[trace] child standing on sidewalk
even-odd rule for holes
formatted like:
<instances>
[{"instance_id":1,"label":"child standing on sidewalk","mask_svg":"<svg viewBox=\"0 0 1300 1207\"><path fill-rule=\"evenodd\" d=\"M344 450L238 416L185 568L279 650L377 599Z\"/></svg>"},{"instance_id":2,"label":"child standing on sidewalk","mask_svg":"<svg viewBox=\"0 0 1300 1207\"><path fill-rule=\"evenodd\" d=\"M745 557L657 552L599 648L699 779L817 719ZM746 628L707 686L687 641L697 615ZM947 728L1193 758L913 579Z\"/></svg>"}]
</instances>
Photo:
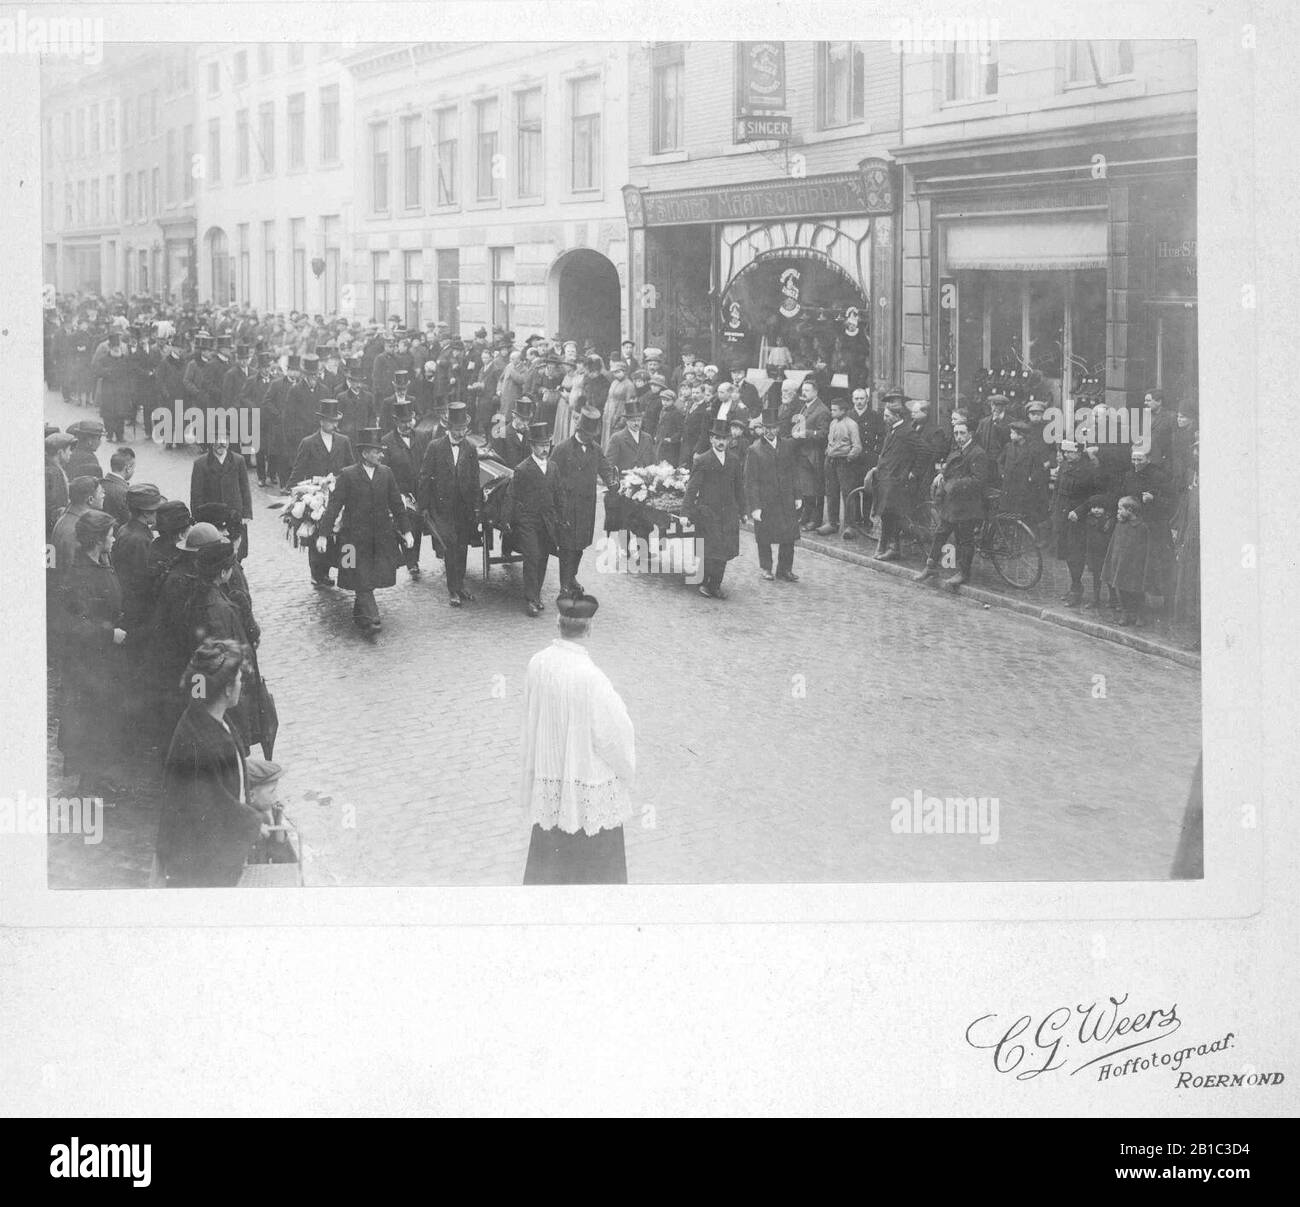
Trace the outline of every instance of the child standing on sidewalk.
<instances>
[{"instance_id":1,"label":"child standing on sidewalk","mask_svg":"<svg viewBox=\"0 0 1300 1207\"><path fill-rule=\"evenodd\" d=\"M862 455L862 442L858 423L848 417L846 402L840 397L830 402L831 420L828 431L824 468L826 507L826 522L816 530L820 536L833 534L839 526L842 503L844 524L841 534L843 540L853 539L855 534L849 522L849 496L859 483L853 470Z\"/></svg>"},{"instance_id":2,"label":"child standing on sidewalk","mask_svg":"<svg viewBox=\"0 0 1300 1207\"><path fill-rule=\"evenodd\" d=\"M1123 612L1116 624L1144 626L1144 584L1149 538L1148 525L1142 517L1142 504L1136 497L1126 496L1119 500L1117 519L1102 569L1102 581L1118 592Z\"/></svg>"}]
</instances>

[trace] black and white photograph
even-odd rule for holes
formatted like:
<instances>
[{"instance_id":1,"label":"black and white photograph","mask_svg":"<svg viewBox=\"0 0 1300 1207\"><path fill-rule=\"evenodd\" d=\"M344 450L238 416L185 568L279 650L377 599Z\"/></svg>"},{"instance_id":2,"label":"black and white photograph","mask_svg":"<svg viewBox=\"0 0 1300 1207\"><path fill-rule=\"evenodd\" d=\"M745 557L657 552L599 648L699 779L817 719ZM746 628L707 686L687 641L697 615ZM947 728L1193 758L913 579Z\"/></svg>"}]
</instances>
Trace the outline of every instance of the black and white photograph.
<instances>
[{"instance_id":1,"label":"black and white photograph","mask_svg":"<svg viewBox=\"0 0 1300 1207\"><path fill-rule=\"evenodd\" d=\"M994 40L972 24L968 41L911 50L886 41L149 43L105 46L102 63L41 65L49 781L67 830L49 843L49 885L62 888L828 882L1160 880L1201 876L1197 56L1193 40Z\"/></svg>"},{"instance_id":2,"label":"black and white photograph","mask_svg":"<svg viewBox=\"0 0 1300 1207\"><path fill-rule=\"evenodd\" d=\"M32 1021L1 1065L21 1113L56 1116L290 1114L1271 1116L1294 1110L1300 1035L1284 1004L1295 997L1295 642L1290 633L1295 197L1270 179L1290 156L1290 110L1271 81L1294 75L1295 21L1270 0L1098 0L1086 9L998 0L961 10L769 3L340 3L6 5L0 9L0 189L5 217L0 356L15 467L3 481L6 681L0 700L0 1001ZM107 1132L60 1135L68 1177Z\"/></svg>"}]
</instances>

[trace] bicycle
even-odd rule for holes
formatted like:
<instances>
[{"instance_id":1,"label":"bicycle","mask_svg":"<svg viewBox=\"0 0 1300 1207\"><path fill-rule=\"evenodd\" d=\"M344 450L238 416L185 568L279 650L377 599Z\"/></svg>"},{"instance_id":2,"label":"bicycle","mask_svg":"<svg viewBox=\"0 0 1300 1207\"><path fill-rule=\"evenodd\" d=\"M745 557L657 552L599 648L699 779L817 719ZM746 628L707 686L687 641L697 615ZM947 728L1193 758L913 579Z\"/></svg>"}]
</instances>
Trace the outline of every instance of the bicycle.
<instances>
[{"instance_id":1,"label":"bicycle","mask_svg":"<svg viewBox=\"0 0 1300 1207\"><path fill-rule=\"evenodd\" d=\"M986 514L976 534L976 552L991 562L997 574L1007 585L1020 590L1029 590L1040 581L1043 569L1042 553L1033 530L1017 515L995 510L1002 494L1000 490L991 489L987 491Z\"/></svg>"}]
</instances>

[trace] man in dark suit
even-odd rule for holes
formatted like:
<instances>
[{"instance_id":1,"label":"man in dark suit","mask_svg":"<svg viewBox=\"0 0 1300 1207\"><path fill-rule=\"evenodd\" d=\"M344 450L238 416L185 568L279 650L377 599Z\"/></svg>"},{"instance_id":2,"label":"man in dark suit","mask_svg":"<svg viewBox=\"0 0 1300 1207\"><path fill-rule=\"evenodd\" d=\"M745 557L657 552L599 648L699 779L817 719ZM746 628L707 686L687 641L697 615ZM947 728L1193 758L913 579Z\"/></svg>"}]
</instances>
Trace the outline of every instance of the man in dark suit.
<instances>
[{"instance_id":1,"label":"man in dark suit","mask_svg":"<svg viewBox=\"0 0 1300 1207\"><path fill-rule=\"evenodd\" d=\"M925 566L916 576L919 582L937 576L945 545L952 539L956 544L957 573L944 580L944 586L952 591L969 580L974 556L976 531L984 515L986 494L991 482L992 469L987 452L972 436L965 420L954 415L953 426L954 443L936 479L941 492L940 525L935 533Z\"/></svg>"},{"instance_id":2,"label":"man in dark suit","mask_svg":"<svg viewBox=\"0 0 1300 1207\"><path fill-rule=\"evenodd\" d=\"M394 425L393 409L396 404L409 402L413 407L415 401L410 392L410 370L399 369L394 372L393 389L378 401L379 413L379 425L382 431L391 431Z\"/></svg>"},{"instance_id":3,"label":"man in dark suit","mask_svg":"<svg viewBox=\"0 0 1300 1207\"><path fill-rule=\"evenodd\" d=\"M193 514L206 504L219 503L237 512L244 521L245 529L252 518L251 495L246 461L230 447L228 440L218 440L212 444L206 452L195 460L192 467L190 509ZM240 561L247 556L247 534L238 554Z\"/></svg>"},{"instance_id":4,"label":"man in dark suit","mask_svg":"<svg viewBox=\"0 0 1300 1207\"><path fill-rule=\"evenodd\" d=\"M886 400L885 419L888 426L877 465L874 487L875 504L881 520L881 532L875 558L884 561L900 559L901 525L918 498L920 480L933 456L931 449L920 435L913 430L906 417L902 397L890 397Z\"/></svg>"},{"instance_id":5,"label":"man in dark suit","mask_svg":"<svg viewBox=\"0 0 1300 1207\"><path fill-rule=\"evenodd\" d=\"M738 556L740 518L745 509L744 490L740 459L727 451L730 429L726 421L719 420L709 429L710 451L695 456L685 496L685 513L696 527L697 539L703 546L703 581L699 588L700 594L717 599L725 598L721 585L727 561Z\"/></svg>"},{"instance_id":6,"label":"man in dark suit","mask_svg":"<svg viewBox=\"0 0 1300 1207\"><path fill-rule=\"evenodd\" d=\"M541 595L550 556L558 551L559 525L558 472L550 460L551 432L548 423L539 421L531 424L529 430L530 455L518 464L509 485L504 518L510 529L512 541L522 554L526 612L531 617L539 616L543 608Z\"/></svg>"},{"instance_id":7,"label":"man in dark suit","mask_svg":"<svg viewBox=\"0 0 1300 1207\"><path fill-rule=\"evenodd\" d=\"M352 439L361 428L375 425L378 420L374 398L366 383L362 354L352 354L344 362L344 388L339 391L337 398L343 417L340 423L340 431Z\"/></svg>"},{"instance_id":8,"label":"man in dark suit","mask_svg":"<svg viewBox=\"0 0 1300 1207\"><path fill-rule=\"evenodd\" d=\"M750 416L757 416L761 409L761 403L758 391L754 385L747 380L746 369L743 356L734 356L730 363L730 375L731 383L738 393L739 401L747 410Z\"/></svg>"},{"instance_id":9,"label":"man in dark suit","mask_svg":"<svg viewBox=\"0 0 1300 1207\"><path fill-rule=\"evenodd\" d=\"M603 480L611 490L617 486L618 474L599 447L601 413L585 406L578 415L578 426L573 435L556 449L552 460L558 475L557 486L560 524L559 565L561 593L575 596L586 593L575 577L583 554L594 538L597 480Z\"/></svg>"},{"instance_id":10,"label":"man in dark suit","mask_svg":"<svg viewBox=\"0 0 1300 1207\"><path fill-rule=\"evenodd\" d=\"M393 407L394 428L383 437L384 461L393 472L407 508L414 541L406 553L406 565L411 578L416 579L420 576L419 561L423 532L418 516L418 489L420 472L429 442L426 434L416 431L414 405L410 400L395 403Z\"/></svg>"},{"instance_id":11,"label":"man in dark suit","mask_svg":"<svg viewBox=\"0 0 1300 1207\"><path fill-rule=\"evenodd\" d=\"M383 333L383 351L376 356L373 362L371 382L371 393L377 401L392 393L394 375L397 369L401 367L397 357L397 340L394 332L389 330Z\"/></svg>"},{"instance_id":12,"label":"man in dark suit","mask_svg":"<svg viewBox=\"0 0 1300 1207\"><path fill-rule=\"evenodd\" d=\"M331 398L319 373L319 358L312 354L306 354L301 359L302 372L300 377L289 389L284 408L284 422L287 448L295 451L303 440L311 436L314 419L323 400ZM298 480L291 477L290 484Z\"/></svg>"},{"instance_id":13,"label":"man in dark suit","mask_svg":"<svg viewBox=\"0 0 1300 1207\"><path fill-rule=\"evenodd\" d=\"M350 440L336 431L342 415L335 400L323 399L317 412L319 431L301 440L296 452L289 479L290 486L310 478L341 474L342 470L356 462ZM320 550L318 541L308 549L311 578L315 586L332 586L329 571L334 562L333 549ZM331 531L322 521L321 532L328 537ZM382 452L382 444L376 440L377 445Z\"/></svg>"},{"instance_id":14,"label":"man in dark suit","mask_svg":"<svg viewBox=\"0 0 1300 1207\"><path fill-rule=\"evenodd\" d=\"M606 456L619 472L652 464L655 459L655 442L642 428L643 413L639 399L632 398L625 405L624 418L627 425L615 432L610 440Z\"/></svg>"},{"instance_id":15,"label":"man in dark suit","mask_svg":"<svg viewBox=\"0 0 1300 1207\"><path fill-rule=\"evenodd\" d=\"M318 557L329 557L329 534L342 511L342 523L337 539L339 570L338 586L356 592L353 617L355 625L371 633L381 626L374 590L395 585L399 554L399 538L408 549L414 542L409 526L406 509L392 471L382 463L383 446L379 428L365 428L357 435L362 461L340 470L320 525L320 532L312 549ZM340 435L335 440L346 442Z\"/></svg>"},{"instance_id":16,"label":"man in dark suit","mask_svg":"<svg viewBox=\"0 0 1300 1207\"><path fill-rule=\"evenodd\" d=\"M110 471L102 483L104 495L102 510L113 516L118 525L124 525L130 517L127 495L130 480L133 474L136 460L134 451L125 446L116 450L110 457Z\"/></svg>"},{"instance_id":17,"label":"man in dark suit","mask_svg":"<svg viewBox=\"0 0 1300 1207\"><path fill-rule=\"evenodd\" d=\"M466 439L470 423L468 406L453 402L449 408L448 434L426 450L420 474L420 503L422 511L427 512L443 548L450 604L455 608L475 598L463 588L468 545L477 538L480 519L481 494L477 448Z\"/></svg>"},{"instance_id":18,"label":"man in dark suit","mask_svg":"<svg viewBox=\"0 0 1300 1207\"><path fill-rule=\"evenodd\" d=\"M773 407L762 413L762 437L751 446L745 462L744 481L747 507L755 527L755 536L762 579L771 581L776 578L792 582L799 581L793 570L794 544L800 539L799 514L802 503L798 488L798 465L793 442L779 436L779 408ZM776 569L773 573L772 544L777 544Z\"/></svg>"},{"instance_id":19,"label":"man in dark suit","mask_svg":"<svg viewBox=\"0 0 1300 1207\"><path fill-rule=\"evenodd\" d=\"M265 486L268 480L270 425L265 410L266 398L276 378L276 370L273 353L267 349L256 352L256 369L248 378L239 398L240 405L247 408L251 416L255 457L254 462L258 477L259 485Z\"/></svg>"}]
</instances>

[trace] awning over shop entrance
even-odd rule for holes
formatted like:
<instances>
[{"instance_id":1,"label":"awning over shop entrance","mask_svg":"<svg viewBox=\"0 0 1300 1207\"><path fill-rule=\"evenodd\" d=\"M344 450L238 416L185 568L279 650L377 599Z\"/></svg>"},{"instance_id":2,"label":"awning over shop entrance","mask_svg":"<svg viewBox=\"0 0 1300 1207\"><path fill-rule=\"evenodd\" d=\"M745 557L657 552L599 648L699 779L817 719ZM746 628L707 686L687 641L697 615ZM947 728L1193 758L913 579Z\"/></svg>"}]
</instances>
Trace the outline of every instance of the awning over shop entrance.
<instances>
[{"instance_id":1,"label":"awning over shop entrance","mask_svg":"<svg viewBox=\"0 0 1300 1207\"><path fill-rule=\"evenodd\" d=\"M946 225L946 271L1001 270L1036 271L1105 268L1107 259L1107 224L1103 217L1026 216L1017 218L954 221Z\"/></svg>"}]
</instances>

